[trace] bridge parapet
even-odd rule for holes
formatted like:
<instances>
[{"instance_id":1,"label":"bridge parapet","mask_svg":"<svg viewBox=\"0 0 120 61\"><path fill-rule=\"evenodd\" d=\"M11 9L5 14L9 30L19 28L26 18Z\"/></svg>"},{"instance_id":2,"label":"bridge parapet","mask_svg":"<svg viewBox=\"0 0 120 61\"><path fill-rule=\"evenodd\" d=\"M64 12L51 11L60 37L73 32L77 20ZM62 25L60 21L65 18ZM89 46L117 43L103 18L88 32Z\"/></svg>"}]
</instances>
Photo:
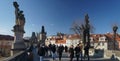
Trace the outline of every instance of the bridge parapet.
<instances>
[{"instance_id":1,"label":"bridge parapet","mask_svg":"<svg viewBox=\"0 0 120 61\"><path fill-rule=\"evenodd\" d=\"M26 50L22 51L21 51L18 53L17 53L14 55L2 60L3 61L28 61L28 54L27 54L29 49Z\"/></svg>"}]
</instances>

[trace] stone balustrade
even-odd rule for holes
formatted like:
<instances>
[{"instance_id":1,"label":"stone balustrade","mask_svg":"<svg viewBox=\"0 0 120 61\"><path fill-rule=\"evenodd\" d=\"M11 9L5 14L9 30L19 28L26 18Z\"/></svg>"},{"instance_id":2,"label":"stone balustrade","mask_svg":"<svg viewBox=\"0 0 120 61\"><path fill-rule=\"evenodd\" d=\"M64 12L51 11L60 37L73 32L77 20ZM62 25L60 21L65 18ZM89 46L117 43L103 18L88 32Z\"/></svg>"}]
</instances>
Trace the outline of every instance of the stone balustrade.
<instances>
[{"instance_id":1,"label":"stone balustrade","mask_svg":"<svg viewBox=\"0 0 120 61\"><path fill-rule=\"evenodd\" d=\"M28 61L28 56L27 52L28 54L28 49L24 51L20 51L20 52L15 54L14 56L11 56L7 58L2 60L3 61Z\"/></svg>"}]
</instances>

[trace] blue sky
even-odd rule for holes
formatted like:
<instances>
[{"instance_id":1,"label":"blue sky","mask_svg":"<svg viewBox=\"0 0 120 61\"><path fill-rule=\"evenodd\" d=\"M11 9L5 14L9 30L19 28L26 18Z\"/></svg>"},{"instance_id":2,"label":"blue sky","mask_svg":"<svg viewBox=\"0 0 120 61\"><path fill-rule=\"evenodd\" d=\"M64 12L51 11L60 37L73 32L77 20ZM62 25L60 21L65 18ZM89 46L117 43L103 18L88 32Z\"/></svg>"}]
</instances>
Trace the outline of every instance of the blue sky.
<instances>
[{"instance_id":1,"label":"blue sky","mask_svg":"<svg viewBox=\"0 0 120 61\"><path fill-rule=\"evenodd\" d=\"M26 34L25 32L24 36L31 36L31 33L34 32L40 32L41 30L41 26L44 25L47 33L47 35L54 35L58 32L68 33L72 33L72 31L70 29L71 26L74 21L82 21L84 20L84 16L87 12L88 13L90 22L95 28L94 34L95 33L101 33L112 32L112 26L113 24L117 24L119 27L120 21L120 0L16 0L20 6L19 8L24 11L25 18L26 18L25 28ZM10 30L12 30L14 25L15 25L15 19L14 10L15 10L13 6L13 1L16 1L14 0L1 0L0 5L0 34L10 35L14 35L14 33ZM119 29L118 32L120 32Z\"/></svg>"}]
</instances>

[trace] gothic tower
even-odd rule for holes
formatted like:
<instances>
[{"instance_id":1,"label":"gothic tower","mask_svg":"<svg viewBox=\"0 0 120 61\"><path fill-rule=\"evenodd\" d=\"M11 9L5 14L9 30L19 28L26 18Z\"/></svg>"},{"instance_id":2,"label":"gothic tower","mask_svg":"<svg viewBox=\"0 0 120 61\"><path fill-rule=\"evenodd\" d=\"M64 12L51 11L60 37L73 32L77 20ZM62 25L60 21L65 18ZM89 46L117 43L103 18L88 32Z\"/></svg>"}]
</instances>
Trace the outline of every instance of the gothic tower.
<instances>
[{"instance_id":1,"label":"gothic tower","mask_svg":"<svg viewBox=\"0 0 120 61\"><path fill-rule=\"evenodd\" d=\"M47 32L46 34L45 29L43 25L40 33L40 37L39 41L40 45L45 45L46 36Z\"/></svg>"}]
</instances>

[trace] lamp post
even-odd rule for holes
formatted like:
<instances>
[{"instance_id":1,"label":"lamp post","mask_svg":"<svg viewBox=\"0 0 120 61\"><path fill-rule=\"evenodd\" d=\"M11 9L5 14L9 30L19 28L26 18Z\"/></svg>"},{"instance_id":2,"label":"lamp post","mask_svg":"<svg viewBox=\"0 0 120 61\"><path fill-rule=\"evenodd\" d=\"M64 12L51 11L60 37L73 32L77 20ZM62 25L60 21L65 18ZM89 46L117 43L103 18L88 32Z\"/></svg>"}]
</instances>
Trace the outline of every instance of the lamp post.
<instances>
[{"instance_id":1,"label":"lamp post","mask_svg":"<svg viewBox=\"0 0 120 61\"><path fill-rule=\"evenodd\" d=\"M116 34L118 27L119 26L114 25L113 28L114 35L113 38L113 44L114 48L113 46L113 50L112 54L113 53L112 57L113 61L116 57L115 56L115 48L116 50L115 45L116 38Z\"/></svg>"},{"instance_id":2,"label":"lamp post","mask_svg":"<svg viewBox=\"0 0 120 61\"><path fill-rule=\"evenodd\" d=\"M115 46L116 34L118 28L119 27L115 25L113 26L114 38L114 49L115 51Z\"/></svg>"}]
</instances>

